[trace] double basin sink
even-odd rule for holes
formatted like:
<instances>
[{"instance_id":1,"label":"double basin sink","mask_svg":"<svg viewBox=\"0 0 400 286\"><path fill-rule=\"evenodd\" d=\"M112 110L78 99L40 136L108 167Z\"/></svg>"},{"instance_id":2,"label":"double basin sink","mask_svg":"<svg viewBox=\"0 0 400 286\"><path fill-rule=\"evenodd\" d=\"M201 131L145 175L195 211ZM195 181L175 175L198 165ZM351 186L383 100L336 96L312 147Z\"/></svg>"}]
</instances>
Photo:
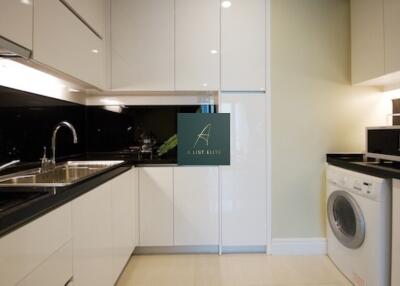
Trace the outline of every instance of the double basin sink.
<instances>
[{"instance_id":1,"label":"double basin sink","mask_svg":"<svg viewBox=\"0 0 400 286\"><path fill-rule=\"evenodd\" d=\"M95 175L123 162L124 161L69 161L58 165L53 169L44 172L39 168L19 172L0 177L0 188L3 187L62 187L72 185Z\"/></svg>"}]
</instances>

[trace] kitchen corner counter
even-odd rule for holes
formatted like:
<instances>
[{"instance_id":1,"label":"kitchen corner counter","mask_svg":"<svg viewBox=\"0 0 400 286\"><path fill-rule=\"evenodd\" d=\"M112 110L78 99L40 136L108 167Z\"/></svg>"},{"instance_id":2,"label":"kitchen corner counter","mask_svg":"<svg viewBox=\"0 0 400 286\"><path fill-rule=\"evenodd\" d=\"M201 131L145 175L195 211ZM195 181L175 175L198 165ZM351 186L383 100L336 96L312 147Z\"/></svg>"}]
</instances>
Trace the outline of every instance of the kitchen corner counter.
<instances>
[{"instance_id":1,"label":"kitchen corner counter","mask_svg":"<svg viewBox=\"0 0 400 286\"><path fill-rule=\"evenodd\" d=\"M67 203L101 185L121 174L131 169L133 165L132 161L127 160L122 163L109 168L98 174L81 182L63 187L23 187L19 188L15 187L9 188L5 187L0 189L0 192L8 192L13 191L17 192L30 191L36 191L43 192L43 195L0 213L0 237L1 237L32 221Z\"/></svg>"},{"instance_id":2,"label":"kitchen corner counter","mask_svg":"<svg viewBox=\"0 0 400 286\"><path fill-rule=\"evenodd\" d=\"M373 176L382 178L395 179L400 179L400 163L395 163L391 162L386 164L382 163L378 164L373 161L365 161L363 154L327 154L327 163L332 165L353 171Z\"/></svg>"}]
</instances>

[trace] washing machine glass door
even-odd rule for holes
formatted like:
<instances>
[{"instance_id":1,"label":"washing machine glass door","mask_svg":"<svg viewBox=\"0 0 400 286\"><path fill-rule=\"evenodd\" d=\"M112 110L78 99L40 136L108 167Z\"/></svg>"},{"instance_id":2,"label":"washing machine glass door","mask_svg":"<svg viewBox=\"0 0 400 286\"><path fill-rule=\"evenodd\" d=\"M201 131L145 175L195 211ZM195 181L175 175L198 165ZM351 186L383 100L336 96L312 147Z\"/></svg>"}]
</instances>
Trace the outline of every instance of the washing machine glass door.
<instances>
[{"instance_id":1,"label":"washing machine glass door","mask_svg":"<svg viewBox=\"0 0 400 286\"><path fill-rule=\"evenodd\" d=\"M345 246L352 249L358 248L363 244L365 237L365 221L361 210L355 199L348 193L344 191L335 191L329 196L328 203L328 218L331 229L338 240Z\"/></svg>"}]
</instances>

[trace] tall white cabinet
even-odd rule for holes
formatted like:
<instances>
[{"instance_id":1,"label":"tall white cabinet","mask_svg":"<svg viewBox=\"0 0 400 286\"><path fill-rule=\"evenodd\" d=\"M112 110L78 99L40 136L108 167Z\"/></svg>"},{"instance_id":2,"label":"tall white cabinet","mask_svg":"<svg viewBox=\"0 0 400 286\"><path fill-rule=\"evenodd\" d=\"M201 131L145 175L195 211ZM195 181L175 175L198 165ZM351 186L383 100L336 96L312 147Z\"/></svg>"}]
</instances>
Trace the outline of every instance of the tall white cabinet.
<instances>
[{"instance_id":1,"label":"tall white cabinet","mask_svg":"<svg viewBox=\"0 0 400 286\"><path fill-rule=\"evenodd\" d=\"M220 85L220 0L204 0L200 1L192 0L175 0L175 81L177 90L218 90Z\"/></svg>"},{"instance_id":2,"label":"tall white cabinet","mask_svg":"<svg viewBox=\"0 0 400 286\"><path fill-rule=\"evenodd\" d=\"M231 113L231 166L221 166L222 217L222 247L248 246L265 246L267 239L267 197L266 172L266 95L262 93L221 93L221 112Z\"/></svg>"},{"instance_id":3,"label":"tall white cabinet","mask_svg":"<svg viewBox=\"0 0 400 286\"><path fill-rule=\"evenodd\" d=\"M264 91L266 88L266 23L266 0L231 0L231 5L227 7L222 6L221 15L221 89L224 91Z\"/></svg>"}]
</instances>

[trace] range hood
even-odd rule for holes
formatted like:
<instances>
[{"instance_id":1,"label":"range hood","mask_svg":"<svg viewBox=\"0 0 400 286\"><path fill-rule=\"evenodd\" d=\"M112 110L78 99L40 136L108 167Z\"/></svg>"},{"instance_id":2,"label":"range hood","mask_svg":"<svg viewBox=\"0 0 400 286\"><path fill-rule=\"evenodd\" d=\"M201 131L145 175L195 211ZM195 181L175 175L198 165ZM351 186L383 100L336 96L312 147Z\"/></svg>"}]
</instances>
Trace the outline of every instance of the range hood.
<instances>
[{"instance_id":1,"label":"range hood","mask_svg":"<svg viewBox=\"0 0 400 286\"><path fill-rule=\"evenodd\" d=\"M32 54L32 51L19 45L0 36L0 58L17 58L30 59Z\"/></svg>"}]
</instances>

